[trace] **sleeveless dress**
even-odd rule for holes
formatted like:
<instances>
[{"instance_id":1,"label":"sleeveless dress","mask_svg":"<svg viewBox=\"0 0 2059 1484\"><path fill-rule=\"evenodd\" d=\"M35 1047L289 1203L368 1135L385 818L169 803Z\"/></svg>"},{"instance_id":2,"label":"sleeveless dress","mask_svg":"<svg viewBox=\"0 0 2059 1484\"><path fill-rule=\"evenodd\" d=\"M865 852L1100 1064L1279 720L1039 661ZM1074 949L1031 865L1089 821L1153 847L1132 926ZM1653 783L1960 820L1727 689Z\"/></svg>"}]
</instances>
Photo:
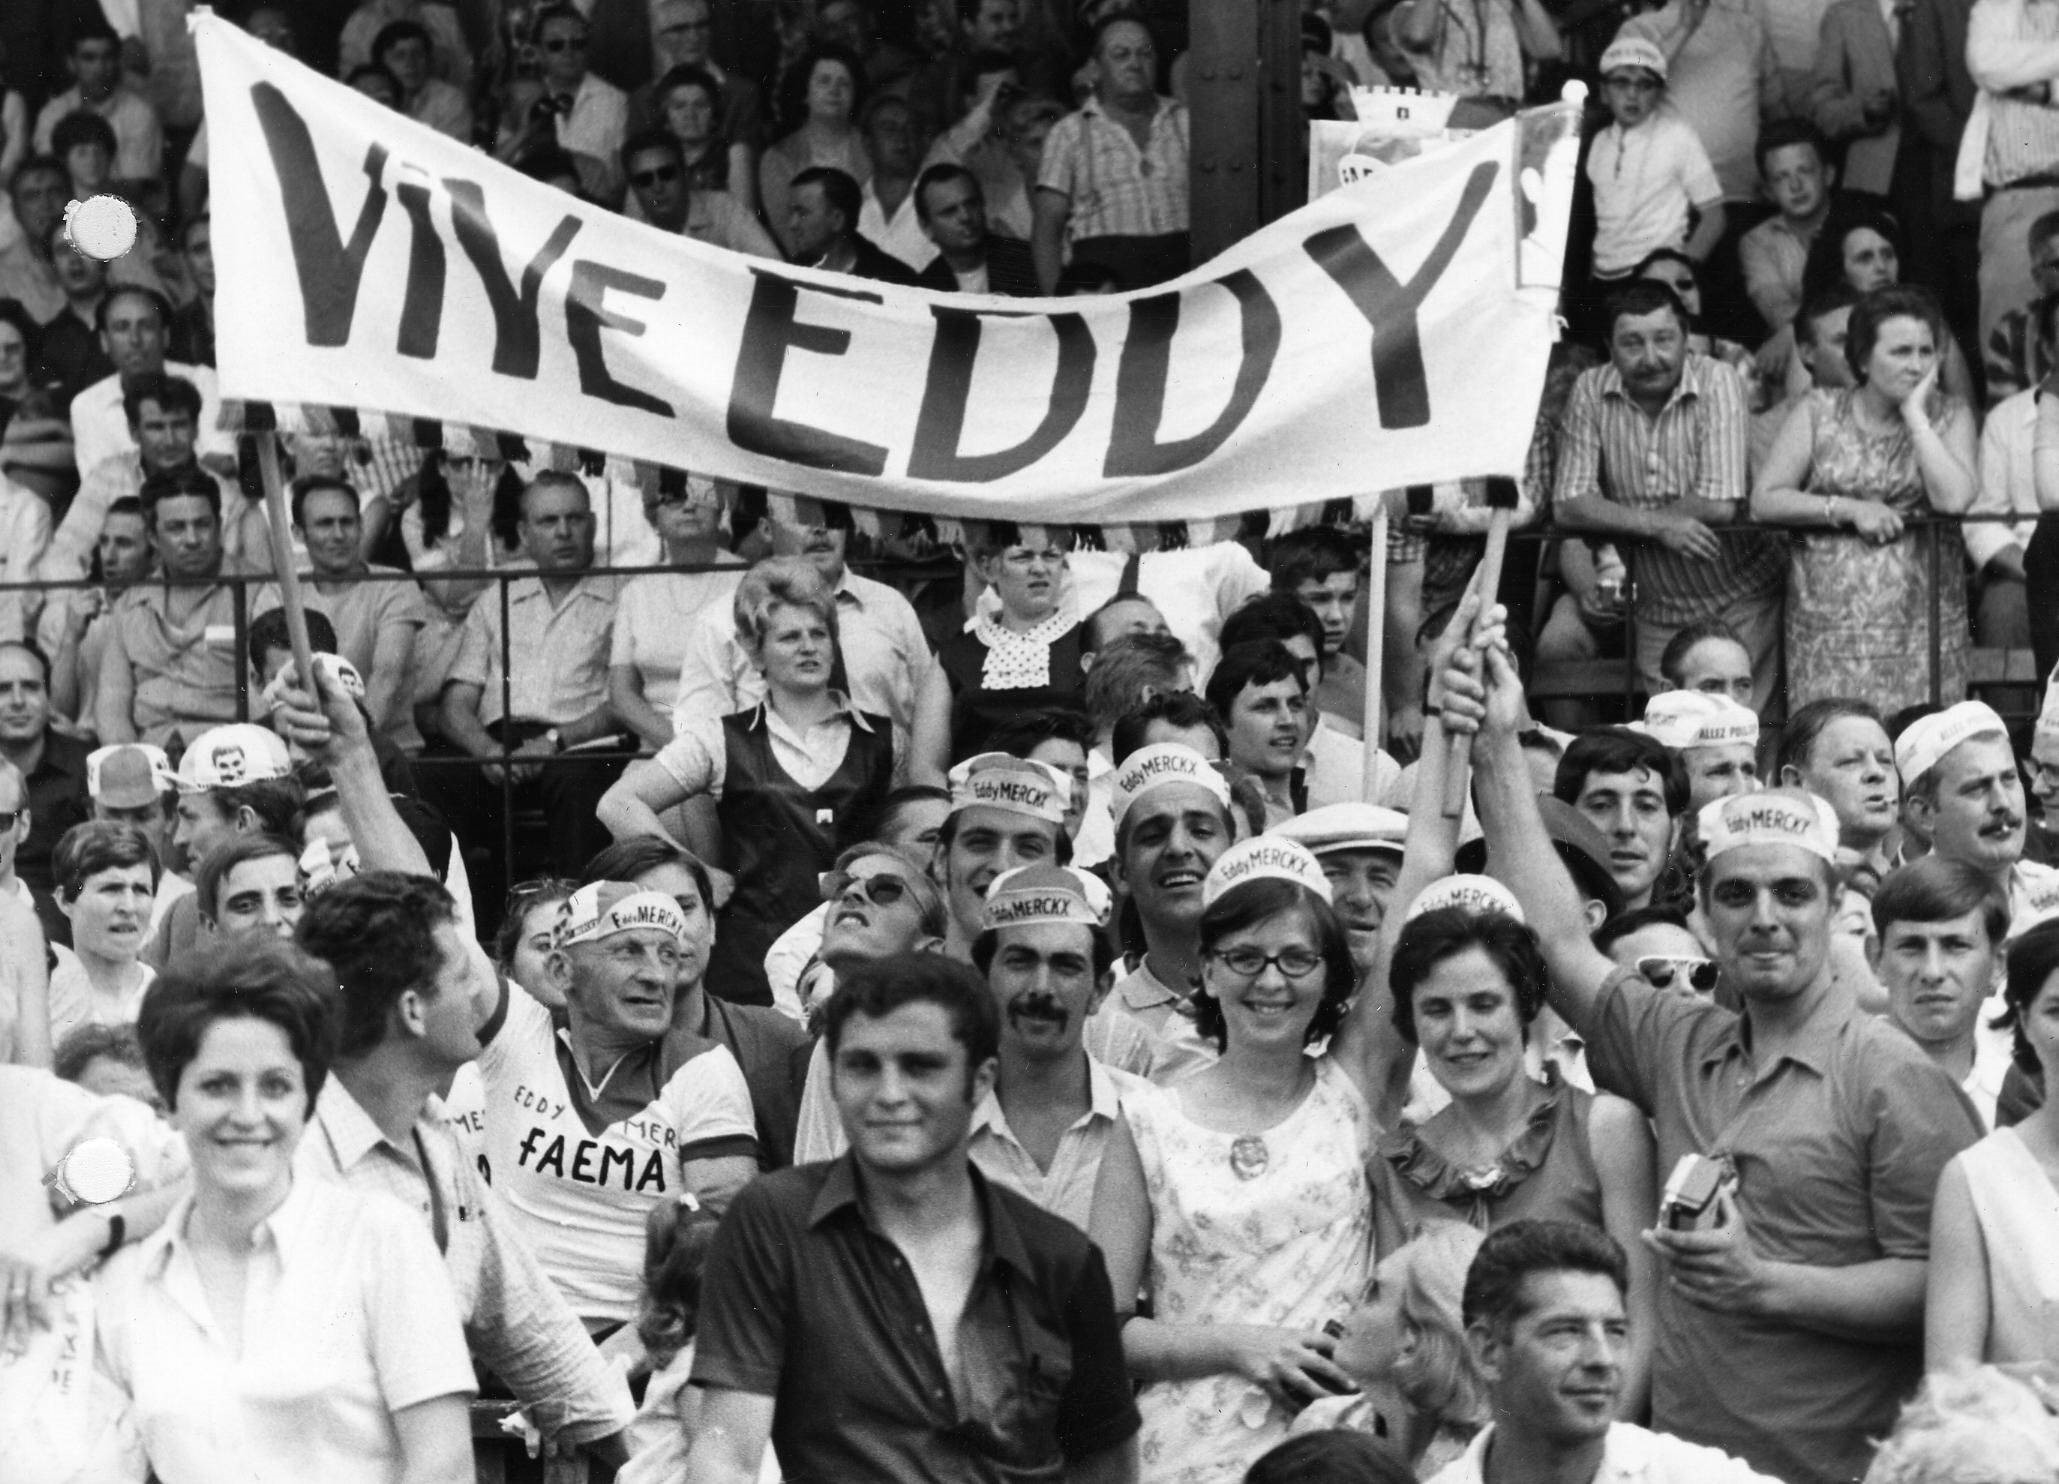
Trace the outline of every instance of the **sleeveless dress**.
<instances>
[{"instance_id":1,"label":"sleeveless dress","mask_svg":"<svg viewBox=\"0 0 2059 1484\"><path fill-rule=\"evenodd\" d=\"M1157 1318L1173 1325L1256 1324L1312 1329L1348 1313L1361 1299L1370 1270L1371 1198L1362 1171L1373 1140L1370 1114L1347 1074L1328 1057L1316 1059L1316 1085L1296 1110L1263 1136L1263 1169L1249 1157L1232 1162L1239 1137L1206 1129L1184 1115L1175 1089L1148 1088L1124 1101L1145 1173L1154 1218L1148 1280ZM1224 1373L1186 1381L1149 1383L1139 1395L1141 1477L1159 1484L1234 1484L1255 1459L1287 1436L1292 1417L1240 1374Z\"/></svg>"},{"instance_id":2,"label":"sleeveless dress","mask_svg":"<svg viewBox=\"0 0 2059 1484\"><path fill-rule=\"evenodd\" d=\"M1379 1140L1368 1170L1375 1208L1376 1248L1382 1258L1397 1249L1433 1220L1460 1220L1484 1232L1519 1219L1553 1219L1603 1227L1603 1205L1600 1179L1592 1157L1588 1134L1593 1096L1561 1082L1555 1068L1546 1067L1547 1096L1489 1169L1463 1169L1431 1147L1415 1126L1406 1123Z\"/></svg>"},{"instance_id":3,"label":"sleeveless dress","mask_svg":"<svg viewBox=\"0 0 2059 1484\"><path fill-rule=\"evenodd\" d=\"M1990 1306L1986 1361L1994 1364L2059 1360L2059 1191L2014 1128L2000 1128L1956 1157L1967 1180L1987 1256Z\"/></svg>"},{"instance_id":4,"label":"sleeveless dress","mask_svg":"<svg viewBox=\"0 0 2059 1484\"><path fill-rule=\"evenodd\" d=\"M1044 656L1043 674L1033 674L1033 667L992 662L993 648L986 636L999 628L976 623L946 640L938 649L938 659L949 684L952 698L951 735L956 755L969 756L984 749L986 739L1001 725L1032 712L1060 708L1083 709L1085 672L1081 664L1081 625L1060 617L1026 633L1022 639L1039 640Z\"/></svg>"},{"instance_id":5,"label":"sleeveless dress","mask_svg":"<svg viewBox=\"0 0 2059 1484\"><path fill-rule=\"evenodd\" d=\"M1887 715L1931 699L1929 656L1935 653L1945 704L1965 695L1970 634L1966 609L1962 551L1955 529L1931 527L1879 547L1847 532L1800 531L1792 537L1785 628L1789 708L1832 696L1865 699ZM1887 505L1906 517L1932 514L1909 433L1899 419L1887 434L1868 433L1851 407L1856 390L1816 390L1808 394L1815 437L1806 488L1812 494ZM1935 406L1935 422L1968 416L1962 405L1946 397ZM1937 573L1939 628L1933 649L1930 624L1933 566Z\"/></svg>"}]
</instances>

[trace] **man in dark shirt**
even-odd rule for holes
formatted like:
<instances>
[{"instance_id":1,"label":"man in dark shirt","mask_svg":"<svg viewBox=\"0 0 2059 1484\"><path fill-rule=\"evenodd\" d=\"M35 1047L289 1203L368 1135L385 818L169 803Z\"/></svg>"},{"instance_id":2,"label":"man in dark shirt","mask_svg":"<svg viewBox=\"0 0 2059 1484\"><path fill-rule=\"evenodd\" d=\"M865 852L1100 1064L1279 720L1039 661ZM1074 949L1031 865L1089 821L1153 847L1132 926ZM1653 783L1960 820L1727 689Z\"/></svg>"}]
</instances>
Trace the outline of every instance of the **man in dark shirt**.
<instances>
[{"instance_id":1,"label":"man in dark shirt","mask_svg":"<svg viewBox=\"0 0 2059 1484\"><path fill-rule=\"evenodd\" d=\"M825 1012L835 1100L852 1150L841 1159L766 1175L737 1197L715 1239L706 1268L693 1379L706 1392L686 1475L700 1484L755 1479L768 1439L787 1477L956 1482L1037 1477L1135 1481L1138 1417L1126 1378L1108 1276L1098 1251L1078 1229L985 1179L968 1162L972 1113L995 1083L999 1011L974 970L938 955L914 953L860 966L844 979Z\"/></svg>"},{"instance_id":2,"label":"man in dark shirt","mask_svg":"<svg viewBox=\"0 0 2059 1484\"><path fill-rule=\"evenodd\" d=\"M941 164L926 168L914 186L918 221L940 253L920 275L921 285L947 292L958 291L1034 298L1040 292L1028 243L989 231L982 188L973 173L961 165Z\"/></svg>"},{"instance_id":3,"label":"man in dark shirt","mask_svg":"<svg viewBox=\"0 0 2059 1484\"><path fill-rule=\"evenodd\" d=\"M873 243L856 229L863 202L857 183L844 172L826 167L812 167L793 177L787 230L796 264L911 287L919 282L914 270Z\"/></svg>"},{"instance_id":4,"label":"man in dark shirt","mask_svg":"<svg viewBox=\"0 0 2059 1484\"><path fill-rule=\"evenodd\" d=\"M83 743L50 729L49 664L40 651L20 641L0 642L0 757L14 763L25 781L30 825L14 865L19 876L34 891L41 911L52 890L50 854L65 831L89 817L86 758L89 750ZM68 932L52 941L69 942Z\"/></svg>"}]
</instances>

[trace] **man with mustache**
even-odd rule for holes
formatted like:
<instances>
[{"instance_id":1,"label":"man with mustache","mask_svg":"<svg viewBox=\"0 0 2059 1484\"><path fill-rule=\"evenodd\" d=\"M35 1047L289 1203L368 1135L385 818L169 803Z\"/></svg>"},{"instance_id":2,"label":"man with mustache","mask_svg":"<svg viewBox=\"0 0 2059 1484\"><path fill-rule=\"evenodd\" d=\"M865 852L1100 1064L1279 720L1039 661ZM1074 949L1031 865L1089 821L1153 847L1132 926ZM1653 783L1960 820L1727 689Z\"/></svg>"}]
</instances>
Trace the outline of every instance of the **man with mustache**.
<instances>
[{"instance_id":1,"label":"man with mustache","mask_svg":"<svg viewBox=\"0 0 2059 1484\"><path fill-rule=\"evenodd\" d=\"M1934 856L1971 865L2008 893L2012 919L2048 908L2059 894L2059 871L2024 859L2027 816L2021 775L2002 718L1983 702L1967 701L1913 722L1895 743L1895 757L1903 788L1903 820L1908 833Z\"/></svg>"}]
</instances>

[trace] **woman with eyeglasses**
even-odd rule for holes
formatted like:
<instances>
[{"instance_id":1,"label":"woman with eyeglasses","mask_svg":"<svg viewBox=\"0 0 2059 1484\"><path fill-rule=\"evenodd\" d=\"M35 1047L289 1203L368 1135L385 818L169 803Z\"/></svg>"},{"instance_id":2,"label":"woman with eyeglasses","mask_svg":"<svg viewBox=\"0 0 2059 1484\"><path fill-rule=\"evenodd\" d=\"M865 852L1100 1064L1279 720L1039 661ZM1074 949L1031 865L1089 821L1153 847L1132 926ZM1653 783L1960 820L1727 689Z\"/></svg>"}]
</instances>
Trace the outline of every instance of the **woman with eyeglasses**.
<instances>
[{"instance_id":1,"label":"woman with eyeglasses","mask_svg":"<svg viewBox=\"0 0 2059 1484\"><path fill-rule=\"evenodd\" d=\"M712 798L735 881L708 964L707 981L725 999L747 1004L772 1003L764 966L766 952L789 925L819 904L819 877L854 837L850 827L877 808L893 784L893 739L890 719L857 710L832 682L836 656L836 599L814 566L800 558L770 558L749 569L735 591L733 609L739 642L765 679L766 697L759 705L726 717L689 717L654 759L637 761L602 799L597 816L618 840L646 834L680 844L660 816L691 799Z\"/></svg>"},{"instance_id":2,"label":"woman with eyeglasses","mask_svg":"<svg viewBox=\"0 0 2059 1484\"><path fill-rule=\"evenodd\" d=\"M672 712L687 638L695 618L707 607L731 602L748 564L723 546L723 522L732 488L727 482L690 474L676 481L669 477L644 499L644 512L661 539L666 570L632 578L621 590L613 632L609 679L609 696L619 718L632 728L651 752L663 747L675 734Z\"/></svg>"},{"instance_id":3,"label":"woman with eyeglasses","mask_svg":"<svg viewBox=\"0 0 2059 1484\"><path fill-rule=\"evenodd\" d=\"M938 648L938 660L918 694L911 746L911 779L941 784L953 760L982 752L995 729L1033 711L1084 708L1085 671L1081 664L1081 628L1077 615L1061 602L1071 534L1055 528L1029 534L1001 526L967 545L968 591L990 585L998 600L998 612L989 612L973 598L974 616ZM1034 544L1016 538L1034 533Z\"/></svg>"},{"instance_id":4,"label":"woman with eyeglasses","mask_svg":"<svg viewBox=\"0 0 2059 1484\"><path fill-rule=\"evenodd\" d=\"M781 121L788 131L764 151L758 165L759 192L765 222L790 258L795 249L788 218L793 178L809 167L840 169L862 188L872 176L872 165L862 134L855 123L865 86L865 71L859 59L839 45L821 44L813 48L788 72L781 90Z\"/></svg>"}]
</instances>

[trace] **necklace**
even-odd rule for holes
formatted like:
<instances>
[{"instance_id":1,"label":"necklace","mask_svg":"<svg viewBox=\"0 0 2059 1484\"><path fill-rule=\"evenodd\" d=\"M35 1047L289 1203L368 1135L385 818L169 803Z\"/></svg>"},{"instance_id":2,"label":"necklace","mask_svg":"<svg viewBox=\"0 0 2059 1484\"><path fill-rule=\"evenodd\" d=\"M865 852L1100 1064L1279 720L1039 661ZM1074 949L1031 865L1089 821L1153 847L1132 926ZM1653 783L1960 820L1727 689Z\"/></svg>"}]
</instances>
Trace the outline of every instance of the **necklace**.
<instances>
[{"instance_id":1,"label":"necklace","mask_svg":"<svg viewBox=\"0 0 2059 1484\"><path fill-rule=\"evenodd\" d=\"M1264 1173L1269 1164L1269 1149L1262 1135L1248 1134L1237 1137L1232 1143L1229 1160L1231 1170L1241 1180L1249 1181Z\"/></svg>"}]
</instances>

